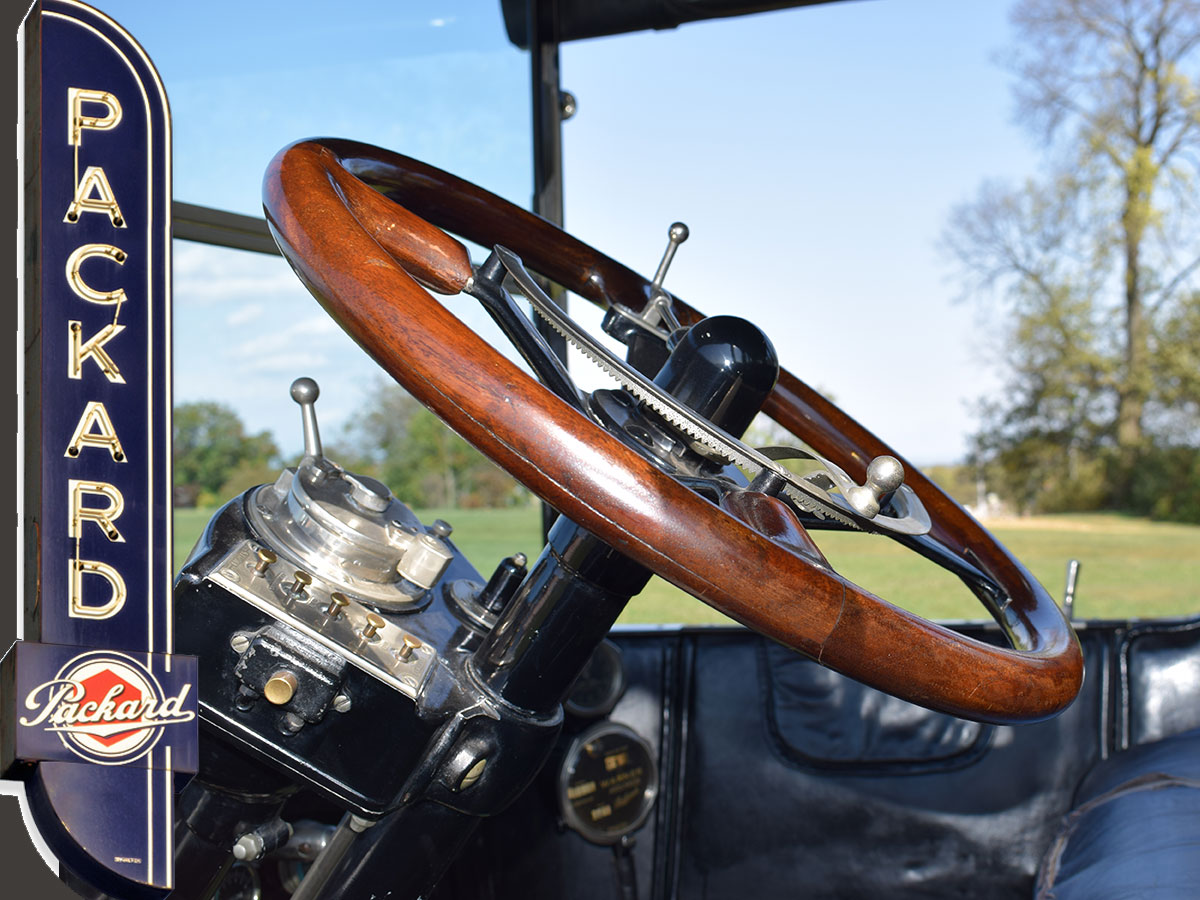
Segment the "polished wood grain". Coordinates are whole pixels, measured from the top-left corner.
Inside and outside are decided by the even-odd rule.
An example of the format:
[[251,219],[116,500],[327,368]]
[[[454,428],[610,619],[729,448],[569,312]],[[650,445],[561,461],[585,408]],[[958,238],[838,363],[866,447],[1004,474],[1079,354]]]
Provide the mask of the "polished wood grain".
[[[546,276],[596,303],[619,302],[640,310],[649,295],[649,281],[543,220],[467,182],[414,160],[356,142],[324,139],[293,144],[274,158],[264,180],[264,209],[280,247],[310,291],[349,334],[393,377],[467,440],[561,512],[707,604],[845,674],[911,701],[961,716],[992,722],[1032,721],[1058,713],[1076,697],[1083,676],[1079,643],[1051,597],[985,529],[906,462],[908,479],[934,518],[933,536],[947,549],[989,572],[1009,597],[996,616],[1012,648],[979,643],[889,604],[821,565],[794,515],[756,497],[732,501],[726,512],[673,480],[559,399],[484,342],[417,283],[452,294],[471,276],[466,250],[441,228],[486,246],[501,242]],[[893,450],[790,373],[783,373],[766,410],[794,434],[861,480],[870,457]],[[685,306],[680,318],[694,322],[700,314]]]
[[817,564],[832,570],[832,566],[789,506],[777,498],[757,491],[746,490],[722,494],[718,504],[720,508],[768,539]]

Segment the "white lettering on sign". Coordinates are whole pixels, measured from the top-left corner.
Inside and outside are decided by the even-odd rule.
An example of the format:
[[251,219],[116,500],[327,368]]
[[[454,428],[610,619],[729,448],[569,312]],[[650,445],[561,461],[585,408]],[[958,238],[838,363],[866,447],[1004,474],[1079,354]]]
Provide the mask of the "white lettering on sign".
[[22,706],[30,713],[19,718],[19,725],[57,733],[67,748],[86,760],[108,764],[121,764],[133,761],[152,748],[165,727],[194,721],[196,712],[184,708],[191,689],[191,684],[184,684],[174,696],[168,696],[153,673],[128,656],[104,651],[89,651],[68,661],[52,679],[43,682],[26,692]]

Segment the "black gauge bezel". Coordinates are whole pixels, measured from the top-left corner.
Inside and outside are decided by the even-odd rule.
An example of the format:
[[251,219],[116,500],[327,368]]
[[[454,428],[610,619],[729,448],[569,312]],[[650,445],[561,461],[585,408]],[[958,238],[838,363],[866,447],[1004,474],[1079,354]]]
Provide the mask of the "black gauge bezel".
[[[597,719],[609,714],[626,691],[627,681],[622,655],[616,644],[606,639],[597,646],[563,703],[564,712],[581,719]],[[577,691],[580,679],[596,677],[599,668],[599,678],[606,682],[604,697],[598,702],[586,702],[586,698],[580,698]]]
[[[626,836],[636,831],[644,825],[652,810],[658,793],[658,770],[654,751],[649,742],[626,725],[605,721],[593,724],[577,736],[570,745],[559,768],[557,798],[562,822],[590,842],[605,846],[617,844]],[[571,800],[569,789],[578,769],[587,745],[592,742],[614,738],[627,742],[643,755],[643,789],[636,815],[618,827],[611,829],[602,828],[581,815]]]

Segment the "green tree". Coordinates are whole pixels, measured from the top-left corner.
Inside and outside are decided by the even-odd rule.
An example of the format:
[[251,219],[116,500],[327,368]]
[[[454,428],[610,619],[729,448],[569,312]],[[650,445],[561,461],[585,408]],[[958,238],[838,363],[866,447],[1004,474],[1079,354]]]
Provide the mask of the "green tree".
[[235,412],[226,405],[213,402],[196,402],[176,405],[173,415],[173,457],[174,479],[177,495],[195,501],[199,496],[205,501],[216,501],[224,498],[221,492],[229,477],[239,469],[257,468],[261,470],[275,463],[280,453],[269,432],[247,434],[243,424]]
[[953,210],[944,243],[960,266],[966,295],[985,289],[1004,298],[1008,324],[1002,331],[1008,377],[1002,397],[985,405],[977,453],[992,463],[1019,504],[1042,507],[1145,506],[1137,482],[1148,458],[1198,441],[1200,418],[1194,401],[1182,402],[1183,392],[1195,386],[1194,362],[1180,346],[1194,326],[1200,219],[1195,187],[1200,168],[1200,6],[1197,0],[1020,0],[1011,15],[1018,42],[1006,60],[1017,76],[1015,93],[1020,117],[1045,143],[1048,175],[1020,186],[986,182],[974,201]]
[[526,496],[522,488],[401,388],[390,381],[381,378],[368,390],[362,412],[353,418],[338,443],[339,449],[328,453],[348,467],[368,472],[386,483],[403,502],[416,507],[488,507],[509,505]]

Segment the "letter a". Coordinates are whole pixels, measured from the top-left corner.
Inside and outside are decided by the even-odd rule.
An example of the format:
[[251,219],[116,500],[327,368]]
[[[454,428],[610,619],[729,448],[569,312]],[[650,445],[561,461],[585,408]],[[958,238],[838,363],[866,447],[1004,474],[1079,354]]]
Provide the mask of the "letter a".
[[[71,458],[77,458],[84,446],[106,447],[115,461],[125,462],[126,458],[116,434],[114,426],[104,405],[98,401],[90,401],[86,406],[64,455]],[[92,432],[98,426],[99,431]]]
[[106,213],[114,227],[125,228],[126,226],[112,189],[102,168],[97,166],[88,166],[76,187],[74,197],[64,217],[64,222],[77,223],[82,212]]

